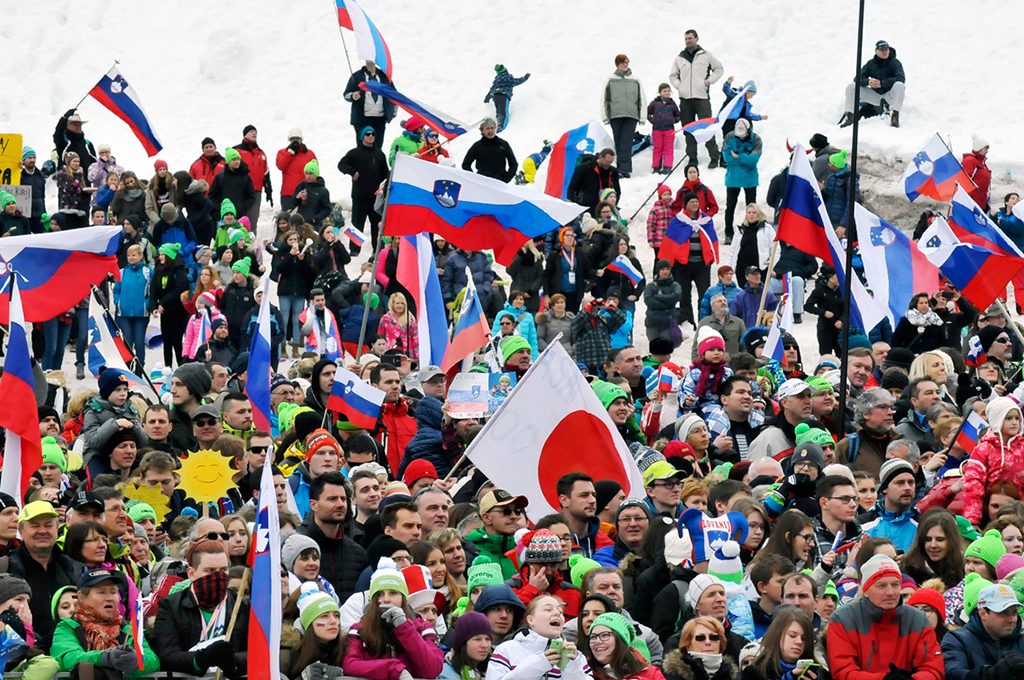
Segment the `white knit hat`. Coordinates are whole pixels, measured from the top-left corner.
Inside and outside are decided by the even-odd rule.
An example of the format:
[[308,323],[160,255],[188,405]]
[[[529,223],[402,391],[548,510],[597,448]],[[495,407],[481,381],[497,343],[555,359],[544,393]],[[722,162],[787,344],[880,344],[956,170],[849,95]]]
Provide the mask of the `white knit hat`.
[[1013,399],[1009,397],[997,397],[988,403],[986,407],[986,415],[990,428],[993,433],[1000,433],[1002,428],[1003,423],[1007,415],[1010,411],[1016,409],[1019,413],[1022,407]]
[[297,127],[294,127],[289,130],[288,135],[289,140],[293,139],[297,139],[302,140],[303,136],[301,129]]
[[[876,554],[865,563],[861,569],[861,592],[866,591],[878,581],[883,578],[890,577],[901,578],[901,573],[898,564],[891,558],[883,554]],[[693,586],[691,582],[691,591]]]
[[718,578],[709,574],[698,574],[690,582],[687,592],[687,600],[691,607],[696,611],[697,605],[705,591],[712,586],[721,586],[724,590],[725,584]]
[[972,151],[980,151],[980,150],[990,146],[988,140],[981,136],[975,133],[976,134],[972,134]]

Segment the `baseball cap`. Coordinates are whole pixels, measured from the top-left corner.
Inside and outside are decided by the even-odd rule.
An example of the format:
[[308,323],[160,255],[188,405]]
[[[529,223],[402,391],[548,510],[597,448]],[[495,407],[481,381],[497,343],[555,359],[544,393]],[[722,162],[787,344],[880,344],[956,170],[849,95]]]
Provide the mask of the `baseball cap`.
[[798,395],[808,391],[814,390],[807,382],[801,379],[793,378],[789,378],[778,388],[777,397],[780,399]]
[[439,376],[444,376],[445,374],[437,365],[429,365],[420,370],[419,377],[420,382],[427,382]]
[[105,511],[105,504],[99,496],[93,492],[89,491],[79,491],[71,500],[68,506],[70,510],[80,511],[90,508],[100,512]]
[[875,45],[875,49],[878,50],[889,48],[889,43],[885,40],[878,40]]
[[528,499],[524,496],[513,496],[507,491],[503,489],[495,489],[486,493],[480,501],[480,515],[488,512],[494,508],[512,504],[514,504],[521,508],[526,508],[528,505]]
[[207,404],[199,407],[193,412],[191,417],[193,422],[201,416],[207,416],[212,417],[219,421],[221,418],[221,411],[213,404]]
[[40,500],[31,502],[25,505],[19,516],[19,522],[29,521],[36,518],[43,517],[57,517],[58,514],[51,503],[47,501]]
[[744,273],[746,274],[757,273],[761,273],[761,269],[755,265],[750,265],[745,268]]
[[1011,608],[1020,606],[1013,589],[1008,585],[1004,583],[996,583],[982,589],[979,593],[977,606],[985,608],[991,611],[999,612],[1003,612]]
[[654,462],[643,471],[643,481],[645,486],[650,486],[656,481],[677,477],[681,477],[684,473],[678,470],[665,460]]
[[123,577],[120,572],[108,569],[96,569],[87,571],[79,585],[79,589],[87,589],[111,581],[119,585],[122,581]]

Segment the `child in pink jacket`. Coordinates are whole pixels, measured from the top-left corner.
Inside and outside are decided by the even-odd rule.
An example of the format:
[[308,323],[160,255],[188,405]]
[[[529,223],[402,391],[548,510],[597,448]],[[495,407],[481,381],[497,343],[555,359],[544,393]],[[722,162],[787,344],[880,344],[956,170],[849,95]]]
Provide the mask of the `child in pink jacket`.
[[986,408],[989,429],[979,442],[964,465],[964,516],[976,527],[982,526],[983,506],[987,489],[996,482],[1010,482],[1020,491],[1024,485],[1024,440],[1021,436],[1022,414],[1020,406],[1013,398],[999,397],[990,401]]
[[212,334],[213,321],[223,316],[216,306],[216,293],[211,290],[200,294],[196,299],[196,313],[191,316],[187,324],[183,341],[182,351],[184,356],[190,359],[194,359],[198,349],[208,341],[202,337],[201,331],[204,315],[208,315],[207,323]]

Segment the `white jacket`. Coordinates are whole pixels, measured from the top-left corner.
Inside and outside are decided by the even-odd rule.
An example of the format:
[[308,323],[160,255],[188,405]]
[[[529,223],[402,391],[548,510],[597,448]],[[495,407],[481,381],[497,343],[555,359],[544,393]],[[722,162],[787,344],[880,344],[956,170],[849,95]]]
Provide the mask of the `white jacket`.
[[578,653],[563,671],[551,664],[544,655],[550,640],[526,628],[516,633],[513,638],[500,644],[494,651],[489,663],[485,680],[540,680],[544,679],[581,680],[591,680],[593,676],[585,657],[582,652]]
[[678,91],[680,99],[709,99],[709,88],[704,85],[705,79],[713,84],[724,75],[724,66],[710,53],[699,46],[691,61],[682,56],[682,51],[674,60],[669,77],[669,83]]

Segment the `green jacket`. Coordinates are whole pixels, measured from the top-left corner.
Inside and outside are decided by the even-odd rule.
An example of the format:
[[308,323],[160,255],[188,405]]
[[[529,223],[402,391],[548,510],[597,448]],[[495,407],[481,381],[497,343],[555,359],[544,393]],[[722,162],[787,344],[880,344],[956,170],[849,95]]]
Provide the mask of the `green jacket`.
[[[413,133],[406,131],[402,131],[404,132],[394,139],[391,145],[388,157],[388,163],[393,166],[395,157],[398,153],[402,153],[415,156],[422,144],[422,139],[417,139],[413,137]],[[419,135],[414,136],[419,138]]]
[[640,121],[645,120],[646,103],[640,81],[632,75],[631,70],[627,70],[624,74],[619,74],[617,70],[607,79],[602,98],[602,110],[603,122],[607,123],[611,120],[617,118],[630,118]]
[[495,563],[500,565],[503,579],[509,579],[517,574],[515,564],[504,554],[515,547],[514,535],[488,534],[483,527],[479,527],[468,534],[465,539],[478,547],[480,556],[486,558],[482,561]]
[[[84,631],[75,619],[62,619],[55,628],[50,653],[57,661],[62,672],[71,672],[76,665],[83,662],[99,665],[103,651],[89,651],[85,649]],[[127,675],[128,678],[137,678],[160,670],[159,660],[144,637],[143,642],[143,668]],[[133,649],[134,643],[130,623],[126,621],[122,627],[122,634],[119,638],[127,649]]]

